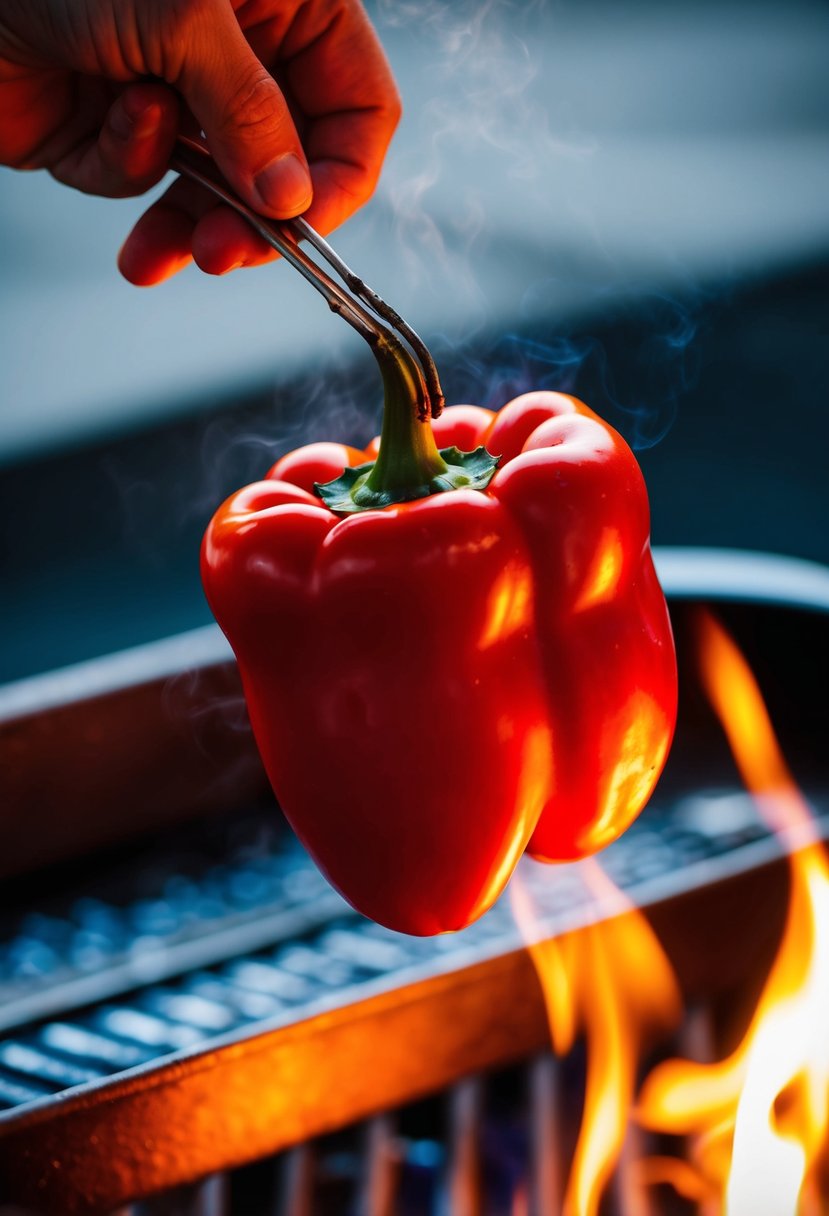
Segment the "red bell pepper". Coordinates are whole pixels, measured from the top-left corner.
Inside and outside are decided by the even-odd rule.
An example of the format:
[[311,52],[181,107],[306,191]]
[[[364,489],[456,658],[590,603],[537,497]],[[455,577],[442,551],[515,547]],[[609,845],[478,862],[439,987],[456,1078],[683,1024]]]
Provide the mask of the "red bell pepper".
[[448,409],[432,426],[411,409],[411,385],[388,369],[383,437],[365,452],[334,443],[311,444],[281,458],[263,480],[238,491],[219,508],[205,535],[201,564],[207,597],[238,658],[255,737],[275,792],[295,831],[328,878],[359,911],[387,926],[415,935],[465,927],[493,904],[524,850],[547,861],[580,858],[613,841],[639,813],[655,785],[669,749],[676,712],[676,668],[669,617],[649,551],[649,508],[640,469],[624,440],[576,398],[550,392],[527,393],[495,413],[468,404]]

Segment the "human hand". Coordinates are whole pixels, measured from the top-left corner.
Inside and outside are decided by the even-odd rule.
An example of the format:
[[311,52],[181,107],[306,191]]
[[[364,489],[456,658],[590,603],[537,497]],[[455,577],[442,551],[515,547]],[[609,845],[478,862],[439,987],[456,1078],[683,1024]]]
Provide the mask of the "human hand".
[[[56,179],[87,193],[116,197],[141,194],[164,176],[178,129],[203,132],[223,174],[248,204],[274,219],[302,214],[323,234],[338,226],[371,195],[401,110],[389,65],[359,0],[0,0],[0,163],[23,169],[47,169]],[[188,181],[177,180],[139,220],[120,252],[119,265],[126,278],[138,285],[158,284],[194,259],[203,270],[216,274],[276,256],[237,214]]]

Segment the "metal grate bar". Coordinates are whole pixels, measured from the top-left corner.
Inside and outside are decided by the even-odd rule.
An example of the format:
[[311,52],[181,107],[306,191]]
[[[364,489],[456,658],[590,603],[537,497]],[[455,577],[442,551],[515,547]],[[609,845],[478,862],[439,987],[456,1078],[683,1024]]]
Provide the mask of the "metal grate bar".
[[354,1216],[395,1216],[400,1161],[394,1119],[390,1114],[381,1114],[370,1120],[365,1128],[364,1162],[364,1175]]
[[278,1210],[278,1216],[314,1216],[313,1199],[314,1175],[314,1151],[312,1146],[306,1143],[300,1145],[286,1154],[284,1159],[281,1194]]
[[533,1061],[529,1070],[529,1094],[531,1131],[528,1216],[548,1216],[561,1211],[564,1194],[563,1164],[560,1154],[563,1121],[560,1103],[562,1081],[560,1062],[550,1052],[544,1052]]
[[[123,993],[141,984],[156,983],[250,953],[341,919],[350,909],[329,887],[299,846],[287,847],[271,812],[250,817],[240,841],[220,864],[209,854],[191,860],[182,872],[180,850],[153,859],[150,873],[142,866],[103,887],[99,896],[68,896],[47,914],[39,910],[21,914],[0,928],[0,1032]],[[624,888],[671,872],[672,868],[762,839],[766,833],[747,796],[734,793],[716,799],[717,826],[701,828],[689,819],[651,809],[649,821],[659,820],[659,830],[647,827],[648,819],[636,826],[636,848],[611,848],[603,856],[611,877]],[[330,984],[336,985],[333,959],[367,973],[382,974],[404,965],[409,951],[392,939],[355,938],[335,930],[319,939],[329,963]],[[581,895],[578,884],[560,873],[548,906],[554,912]],[[292,957],[288,951],[282,967],[300,976],[314,973],[314,958]],[[114,884],[123,903],[116,904]]]
[[228,861],[218,865],[205,857],[201,870],[194,859],[189,873],[169,872],[180,859],[154,859],[150,875],[140,867],[122,880],[126,899],[136,890],[149,891],[120,907],[111,898],[69,897],[47,916],[38,911],[21,914],[0,930],[0,1032],[124,992],[140,984],[159,981],[250,952],[280,940],[289,940],[344,913],[348,906],[328,885],[299,846],[286,849],[284,840],[273,827],[256,838],[256,847],[263,851],[251,858],[241,845]]
[[471,1077],[454,1086],[449,1097],[450,1136],[449,1161],[445,1193],[441,1207],[441,1216],[483,1216],[483,1201],[481,1182],[480,1143],[483,1114],[483,1083],[480,1077]]

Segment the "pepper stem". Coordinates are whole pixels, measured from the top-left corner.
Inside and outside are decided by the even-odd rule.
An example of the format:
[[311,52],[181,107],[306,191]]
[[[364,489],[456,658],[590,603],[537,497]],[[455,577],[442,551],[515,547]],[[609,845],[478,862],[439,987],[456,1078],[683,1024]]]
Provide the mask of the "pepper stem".
[[389,495],[389,501],[401,501],[429,494],[431,481],[447,472],[447,466],[437,449],[429,419],[429,407],[423,378],[403,347],[390,345],[381,338],[374,351],[382,374],[384,387],[384,408],[379,454],[365,482],[365,489],[373,495]]
[[431,404],[420,368],[407,348],[389,334],[381,333],[370,342],[384,382],[384,410],[379,452],[376,460],[345,469],[339,477],[315,488],[324,503],[334,512],[348,514],[415,500],[448,490],[463,488],[484,489],[495,472],[498,461],[482,447],[468,453],[459,452],[456,447],[438,450],[429,420]]

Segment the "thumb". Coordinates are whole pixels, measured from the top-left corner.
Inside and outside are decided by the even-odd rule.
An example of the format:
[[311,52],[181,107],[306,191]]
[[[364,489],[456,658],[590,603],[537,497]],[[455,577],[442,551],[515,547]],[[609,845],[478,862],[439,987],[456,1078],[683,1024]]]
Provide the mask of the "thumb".
[[177,85],[203,130],[212,153],[225,176],[249,205],[274,218],[291,218],[307,210],[312,200],[311,175],[287,103],[275,80],[252,51],[227,0],[197,5],[203,18],[188,31]]

